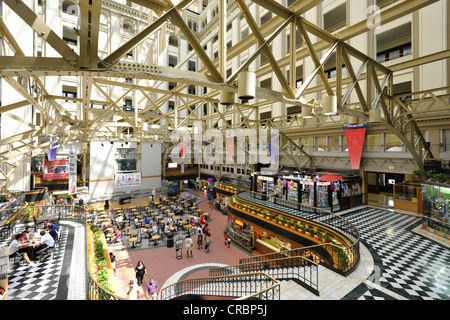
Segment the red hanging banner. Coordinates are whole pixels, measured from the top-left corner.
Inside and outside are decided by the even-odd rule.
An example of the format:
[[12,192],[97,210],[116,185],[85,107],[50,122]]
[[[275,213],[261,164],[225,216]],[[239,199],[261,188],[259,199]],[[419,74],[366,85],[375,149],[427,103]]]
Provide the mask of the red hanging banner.
[[362,128],[345,128],[346,134],[347,143],[349,154],[352,169],[359,169],[361,160],[364,142],[366,130],[365,126]]

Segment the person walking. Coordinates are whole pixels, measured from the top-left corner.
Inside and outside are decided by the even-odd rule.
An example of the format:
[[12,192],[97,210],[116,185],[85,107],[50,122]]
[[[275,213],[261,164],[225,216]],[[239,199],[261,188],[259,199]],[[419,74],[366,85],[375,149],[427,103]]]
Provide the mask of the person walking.
[[146,288],[146,295],[148,300],[157,300],[158,292],[158,283],[152,278],[151,278]]
[[211,236],[210,232],[209,231],[206,235],[205,244],[205,249],[206,253],[209,253],[211,244],[212,243]]
[[198,237],[197,239],[198,249],[203,249],[203,234],[201,226],[199,226],[198,229]]
[[137,285],[140,287],[143,281],[144,275],[148,274],[145,266],[141,260],[139,260],[137,265],[135,268],[136,277],[137,281]]
[[130,280],[130,281],[127,287],[127,294],[128,300],[138,300],[139,295],[139,291],[137,287],[135,285],[133,280]]
[[112,253],[114,252],[110,252],[109,254],[112,268],[114,272],[114,275],[117,276],[116,269],[116,256]]

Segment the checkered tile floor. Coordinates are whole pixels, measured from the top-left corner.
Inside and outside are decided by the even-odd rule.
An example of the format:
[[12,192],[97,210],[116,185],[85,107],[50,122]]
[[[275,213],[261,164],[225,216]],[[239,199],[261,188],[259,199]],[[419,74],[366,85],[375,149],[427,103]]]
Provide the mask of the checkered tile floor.
[[[58,298],[58,290],[60,282],[60,277],[65,253],[68,234],[68,228],[64,226],[60,226],[60,241],[59,246],[55,248],[53,257],[50,255],[40,261],[36,260],[36,267],[31,267],[25,262],[21,262],[20,265],[10,265],[10,270],[8,276],[8,300],[53,300]],[[8,246],[10,241],[1,241],[0,246]]]
[[371,288],[364,282],[343,299],[358,300],[356,299],[369,300],[379,299],[386,300],[396,295],[412,300],[450,300],[450,250],[446,247],[417,233],[410,231],[420,223],[420,218],[396,213],[386,210],[371,208],[367,208],[344,215],[344,217],[357,226],[360,231],[362,241],[366,244],[374,259],[375,265],[374,271],[368,280],[387,290],[383,293],[375,288]]

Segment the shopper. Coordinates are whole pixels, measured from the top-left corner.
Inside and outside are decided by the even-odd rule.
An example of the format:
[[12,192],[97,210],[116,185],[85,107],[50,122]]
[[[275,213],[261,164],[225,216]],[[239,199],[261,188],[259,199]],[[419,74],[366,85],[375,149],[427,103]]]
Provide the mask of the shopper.
[[137,285],[140,287],[143,281],[144,275],[148,274],[145,266],[142,261],[143,260],[139,260],[137,265],[135,268],[136,277],[137,281]]
[[157,300],[158,290],[158,285],[156,281],[152,278],[151,278],[146,288],[146,293],[147,299],[152,300]]
[[117,276],[116,269],[116,256],[112,253],[114,252],[110,252],[109,254],[112,267],[113,271],[114,271],[114,275]]
[[198,229],[198,240],[197,238],[198,249],[203,249],[203,232],[201,226],[199,226]]
[[205,244],[205,249],[206,253],[209,253],[211,244],[212,243],[211,236],[210,232],[209,231],[206,235]]
[[130,281],[127,287],[127,292],[128,300],[138,300],[139,294],[139,290],[137,286],[136,287],[133,280],[130,280]]

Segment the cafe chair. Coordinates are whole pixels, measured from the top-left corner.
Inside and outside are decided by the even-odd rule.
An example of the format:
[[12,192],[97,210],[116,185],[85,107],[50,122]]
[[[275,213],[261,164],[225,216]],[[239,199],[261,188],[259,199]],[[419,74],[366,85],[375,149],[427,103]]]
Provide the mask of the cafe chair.
[[122,237],[121,242],[122,240],[122,249],[127,249],[125,248],[130,247],[130,243],[128,241],[124,241],[126,240]]
[[[48,257],[51,256],[52,261],[54,257],[54,253],[55,247],[51,247],[49,248],[42,249],[36,253],[39,255],[39,262],[43,261],[41,260]],[[46,252],[46,254],[41,254],[44,252]]]
[[142,238],[139,238],[134,244],[135,248],[140,247],[142,247]]
[[9,259],[10,266],[14,266],[16,265],[18,266],[26,264],[26,261],[23,259],[22,255],[18,255],[20,256],[15,256]]

